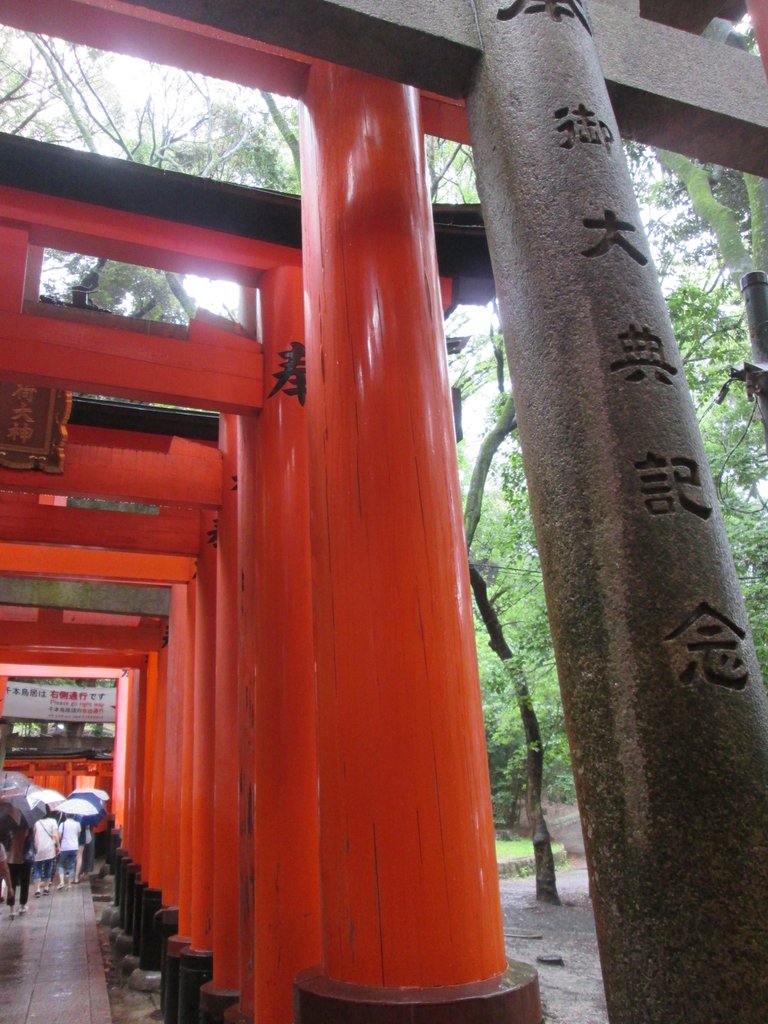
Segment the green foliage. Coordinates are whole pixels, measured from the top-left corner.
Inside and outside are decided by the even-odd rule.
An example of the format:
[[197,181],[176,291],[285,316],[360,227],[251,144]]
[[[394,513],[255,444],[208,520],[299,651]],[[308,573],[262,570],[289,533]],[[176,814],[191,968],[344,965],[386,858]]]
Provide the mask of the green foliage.
[[[0,27],[0,131],[187,174],[294,193],[298,192],[297,139],[297,111],[295,102],[271,97],[233,84],[174,69]],[[177,275],[101,260],[82,254],[48,252],[42,293],[68,302],[70,289],[98,268],[98,291],[91,294],[91,302],[102,308],[124,315],[184,324],[194,315],[196,304]]]

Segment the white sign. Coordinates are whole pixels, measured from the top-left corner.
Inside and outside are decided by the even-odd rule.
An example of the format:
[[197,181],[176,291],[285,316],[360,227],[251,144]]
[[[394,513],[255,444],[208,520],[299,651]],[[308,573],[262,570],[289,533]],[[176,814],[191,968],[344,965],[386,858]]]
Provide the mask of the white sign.
[[19,682],[8,680],[1,716],[8,719],[24,719],[65,722],[69,721],[107,723],[115,722],[116,688],[56,687],[41,685],[33,681]]

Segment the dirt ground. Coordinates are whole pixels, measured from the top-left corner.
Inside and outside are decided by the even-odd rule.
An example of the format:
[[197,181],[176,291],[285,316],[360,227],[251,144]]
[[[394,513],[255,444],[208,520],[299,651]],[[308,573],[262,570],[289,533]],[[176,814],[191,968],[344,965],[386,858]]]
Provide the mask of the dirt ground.
[[[608,1024],[581,836],[577,816],[565,814],[559,821],[549,824],[554,838],[565,844],[570,860],[569,869],[558,871],[558,889],[563,906],[557,907],[536,903],[534,879],[501,879],[500,884],[507,958],[533,964],[538,970],[546,1024]],[[136,992],[129,989],[109,941],[109,929],[101,925],[99,930],[114,1024],[150,1024],[162,1019],[158,996]],[[112,880],[108,878],[93,882],[95,912],[99,921],[103,908],[111,904]]]
[[533,964],[538,971],[545,1021],[554,1024],[608,1024],[586,869],[581,862],[576,861],[570,869],[558,872],[558,889],[562,903],[560,907],[536,903],[533,879],[502,880],[500,884],[507,958]]
[[558,871],[557,884],[562,903],[560,907],[536,903],[534,879],[501,879],[500,884],[507,958],[533,964],[538,970],[545,1021],[554,1024],[608,1024],[584,852],[584,843],[576,807],[564,807],[551,810],[548,821],[553,840],[563,843],[569,856],[569,869]]

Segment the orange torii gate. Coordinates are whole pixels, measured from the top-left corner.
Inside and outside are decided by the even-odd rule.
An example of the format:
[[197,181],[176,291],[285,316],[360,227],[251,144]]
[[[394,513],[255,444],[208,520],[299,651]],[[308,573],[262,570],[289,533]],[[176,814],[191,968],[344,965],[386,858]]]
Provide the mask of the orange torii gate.
[[[508,4],[385,4],[375,17],[364,2],[126,3],[115,0],[1,0],[0,15],[10,23],[165,59],[302,97],[303,280],[295,253],[208,237],[214,255],[245,288],[241,333],[194,322],[186,338],[156,338],[67,317],[55,342],[38,309],[31,309],[33,249],[58,237],[98,254],[122,255],[183,271],[205,259],[206,238],[191,253],[177,225],[166,252],[150,238],[157,225],[117,214],[83,209],[61,194],[43,207],[42,228],[16,184],[0,212],[7,261],[0,275],[0,362],[6,373],[37,385],[101,389],[101,393],[196,404],[228,414],[218,451],[200,444],[95,457],[96,434],[84,432],[82,460],[28,493],[94,493],[81,464],[98,464],[96,493],[197,509],[198,546],[192,555],[156,534],[152,551],[90,549],[75,518],[35,555],[53,520],[37,517],[0,547],[0,571],[171,585],[169,648],[130,686],[125,843],[133,875],[179,908],[178,931],[168,943],[167,1024],[223,1017],[246,1020],[289,1020],[295,980],[297,1020],[497,1017],[532,1024],[541,1018],[534,973],[505,966],[466,572],[440,329],[442,297],[420,151],[423,127],[474,141],[505,320],[548,342],[530,350],[560,385],[542,392],[521,360],[516,382],[534,490],[546,491],[583,439],[554,399],[581,382],[602,393],[603,379],[575,363],[557,379],[555,344],[564,324],[581,317],[570,336],[594,354],[590,304],[610,323],[615,295],[663,322],[657,294],[639,270],[648,264],[635,217],[609,207],[631,204],[615,155],[594,149],[577,188],[541,140],[552,137],[556,78],[573,88],[565,103],[599,102],[605,141],[617,138],[583,0],[521,0]],[[577,529],[550,532],[550,517],[584,510],[586,496],[537,506],[586,817],[612,1021],[713,1018],[761,1022],[765,1003],[764,951],[766,864],[753,859],[750,907],[716,905],[735,953],[727,985],[717,977],[717,929],[700,929],[691,956],[670,940],[698,888],[716,877],[698,850],[679,892],[649,856],[655,878],[632,861],[632,829],[663,847],[675,815],[665,813],[655,773],[666,763],[651,738],[682,709],[674,651],[661,667],[627,641],[632,611],[597,540],[625,475],[606,458]],[[623,0],[591,4],[618,122],[643,142],[680,138],[681,149],[760,173],[766,168],[766,114],[739,103],[766,96],[749,55],[720,52],[692,34],[701,4]],[[742,611],[714,527],[684,521],[672,540],[628,508],[622,522],[643,527],[645,564],[679,546],[702,556],[674,597],[696,604],[704,629],[728,630],[750,682],[726,695],[725,676],[714,672],[698,695],[699,736],[733,750],[733,731],[754,756],[728,765],[748,795],[755,829],[766,821],[765,797],[756,793],[762,700]],[[654,82],[662,67],[616,67],[610,43],[618,31],[708,68],[728,95],[721,105]],[[584,695],[604,658],[637,700],[616,709],[615,760],[598,765],[593,748],[611,730]],[[610,625],[572,598],[562,575],[577,552],[611,598]],[[625,398],[603,411],[618,440],[688,422],[681,407],[639,410],[631,430],[617,429]],[[713,796],[680,771],[672,804],[694,808],[690,827],[699,837]],[[680,431],[689,483],[703,488],[697,519],[711,519],[694,435]],[[216,875],[234,867],[233,834],[241,835],[239,887],[213,883],[210,844],[195,839],[213,819]],[[297,884],[296,845],[318,834],[320,854]],[[581,274],[569,277],[564,236],[581,230]],[[547,422],[562,440],[557,466],[538,458]],[[632,671],[676,697],[642,705]],[[181,469],[165,480],[170,464],[193,466],[212,486],[202,494]],[[574,194],[603,196],[602,207],[561,210]],[[537,55],[516,82],[503,78],[511,51],[520,67]],[[3,470],[0,486],[25,491],[27,480]],[[682,606],[663,643],[684,635]],[[263,321],[258,343],[253,289],[260,291]],[[680,131],[692,108],[698,113],[696,136]],[[530,312],[534,307],[551,317],[545,331]],[[593,426],[585,416],[577,424],[594,445]],[[734,5],[708,0],[711,17]],[[112,547],[100,531],[92,546]]]

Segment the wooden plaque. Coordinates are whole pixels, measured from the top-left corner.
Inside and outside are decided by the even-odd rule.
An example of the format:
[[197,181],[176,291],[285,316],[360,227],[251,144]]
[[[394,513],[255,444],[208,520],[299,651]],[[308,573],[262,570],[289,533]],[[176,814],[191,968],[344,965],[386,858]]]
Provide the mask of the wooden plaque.
[[0,465],[7,468],[27,470],[36,469],[51,473],[63,473],[67,433],[66,425],[71,411],[72,393],[43,387],[0,381]]

